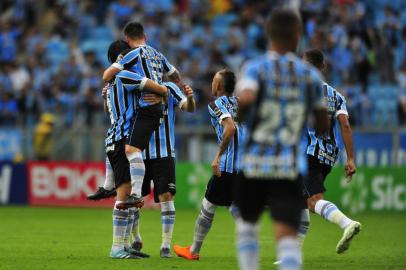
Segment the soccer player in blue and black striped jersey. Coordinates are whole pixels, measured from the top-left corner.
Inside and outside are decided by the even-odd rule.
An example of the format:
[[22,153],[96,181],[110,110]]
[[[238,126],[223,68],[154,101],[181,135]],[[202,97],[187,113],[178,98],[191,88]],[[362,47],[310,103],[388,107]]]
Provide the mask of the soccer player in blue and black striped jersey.
[[212,86],[212,92],[216,99],[207,106],[211,117],[211,122],[216,132],[218,140],[218,150],[212,162],[213,175],[208,183],[205,195],[202,202],[201,210],[195,224],[194,240],[191,246],[184,247],[177,245],[174,246],[174,250],[177,255],[189,260],[198,260],[200,251],[204,240],[210,229],[214,218],[216,207],[223,206],[227,207],[234,218],[238,218],[238,210],[232,205],[233,199],[233,182],[237,178],[240,168],[241,145],[243,144],[244,129],[236,119],[238,107],[238,99],[233,95],[236,79],[234,73],[227,69],[218,71],[213,79]]
[[321,88],[321,76],[317,70],[300,59],[295,54],[301,35],[302,23],[298,15],[294,11],[274,9],[267,22],[266,31],[270,42],[269,51],[264,55],[248,62],[243,68],[240,79],[236,86],[239,99],[240,116],[246,115],[248,133],[242,156],[242,179],[237,182],[235,201],[240,211],[241,218],[237,220],[238,244],[238,256],[240,269],[249,270],[259,270],[258,253],[258,227],[257,223],[262,212],[268,207],[274,222],[277,256],[281,262],[278,266],[278,270],[301,270],[301,248],[296,235],[299,227],[301,211],[303,206],[302,186],[301,177],[307,173],[307,163],[305,150],[306,144],[306,123],[314,110],[326,111]]
[[[347,250],[353,237],[361,230],[361,223],[352,220],[342,213],[335,204],[324,199],[324,194],[326,190],[324,186],[324,181],[334,165],[337,159],[339,151],[338,142],[338,128],[340,128],[347,156],[347,161],[345,167],[345,174],[349,182],[356,171],[356,166],[354,160],[354,154],[351,129],[348,118],[349,118],[345,98],[335,89],[328,84],[324,82],[322,84],[324,97],[326,99],[328,112],[327,119],[315,119],[315,126],[308,129],[308,145],[306,150],[309,166],[309,171],[308,176],[304,180],[304,192],[308,207],[313,212],[317,213],[325,219],[336,224],[344,231],[343,235],[336,248],[337,253],[342,253]],[[321,71],[323,71],[325,66],[324,57],[321,51],[316,49],[305,51],[303,58],[307,62],[313,65]],[[299,230],[299,238],[303,240],[307,231],[309,222],[309,213],[307,209],[302,213],[302,221],[301,230]],[[318,127],[322,124],[328,128]],[[318,130],[326,130],[326,132],[321,132]]]
[[[148,78],[158,83],[163,83],[163,75],[167,75],[170,80],[180,83],[179,72],[171,65],[163,54],[146,44],[146,35],[143,27],[140,23],[134,22],[129,22],[124,29],[124,33],[126,40],[132,49],[130,52],[113,64],[103,73],[103,81],[109,81],[119,72],[124,69],[135,72],[143,77]],[[141,199],[141,192],[143,180],[145,173],[145,165],[142,158],[142,152],[146,147],[154,130],[158,127],[163,118],[163,112],[162,103],[150,104],[143,99],[146,92],[138,94],[138,109],[135,119],[125,147],[125,151],[130,164],[132,189],[130,198],[118,206],[120,207],[134,207]]]
[[[161,212],[162,234],[162,243],[160,249],[160,256],[164,258],[171,257],[170,249],[176,214],[175,213],[174,196],[176,192],[175,159],[175,113],[177,108],[187,112],[194,112],[196,107],[192,87],[185,85],[183,91],[175,84],[171,82],[165,82],[164,84],[168,89],[168,97],[165,101],[164,106],[164,115],[163,120],[157,129],[153,133],[143,155],[146,170],[142,190],[142,196],[144,197],[150,194],[151,181],[153,181],[155,202],[160,204]],[[140,246],[140,239],[139,234],[134,234],[136,240],[133,245],[135,249]]]
[[[108,161],[106,176],[111,176],[111,169],[114,180],[117,194],[117,199],[113,211],[113,245],[110,253],[110,257],[115,258],[130,259],[139,258],[137,250],[132,251],[126,248],[126,239],[128,235],[128,225],[132,217],[127,209],[120,209],[117,205],[127,200],[131,190],[131,180],[129,163],[126,157],[124,146],[128,135],[130,131],[131,123],[135,115],[135,110],[137,102],[135,93],[145,89],[158,94],[167,94],[167,88],[147,78],[143,77],[136,73],[124,70],[116,74],[114,78],[109,84],[106,99],[106,103],[111,121],[111,126],[108,131],[105,142]],[[115,58],[111,54],[116,55],[118,50],[124,46],[116,46],[122,41],[112,42],[109,51],[109,59]]]

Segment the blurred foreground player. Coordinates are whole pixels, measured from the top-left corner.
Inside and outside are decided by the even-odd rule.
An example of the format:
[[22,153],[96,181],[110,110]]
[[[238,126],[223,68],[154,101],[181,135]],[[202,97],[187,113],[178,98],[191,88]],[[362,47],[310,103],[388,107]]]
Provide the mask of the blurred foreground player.
[[240,149],[243,139],[243,129],[235,120],[237,113],[238,105],[237,98],[233,95],[235,84],[235,76],[232,71],[225,69],[216,73],[213,79],[212,86],[212,92],[216,99],[207,106],[211,117],[211,121],[217,135],[219,147],[215,157],[212,163],[213,175],[209,181],[206,190],[205,197],[202,202],[201,210],[196,222],[193,242],[191,246],[184,247],[177,245],[174,246],[175,253],[179,256],[189,260],[198,260],[200,251],[204,240],[210,229],[213,221],[217,206],[223,206],[227,207],[234,218],[238,218],[238,209],[232,204],[233,190],[233,183],[238,176],[240,159]]
[[[110,257],[120,259],[136,259],[141,258],[138,252],[129,248],[126,244],[126,239],[128,235],[127,229],[132,217],[131,217],[128,209],[119,209],[117,206],[124,201],[128,200],[129,195],[131,192],[131,180],[129,163],[126,157],[124,146],[130,130],[131,123],[135,115],[135,109],[137,106],[137,99],[135,93],[145,88],[158,94],[163,94],[167,92],[167,88],[158,84],[151,80],[141,76],[136,73],[123,70],[117,74],[113,80],[109,83],[106,99],[106,103],[111,121],[111,126],[108,131],[105,142],[108,161],[106,169],[106,176],[109,177],[113,176],[117,194],[117,199],[113,211],[113,245],[110,253]],[[119,53],[116,52],[124,47],[121,40],[112,43],[109,49],[109,59],[116,59],[113,57]]]
[[326,110],[322,96],[321,85],[322,81],[318,71],[298,58],[295,54],[301,35],[302,25],[299,16],[291,10],[274,10],[267,22],[266,30],[270,43],[270,48],[267,53],[259,58],[248,62],[243,69],[240,80],[237,85],[237,89],[240,99],[240,115],[248,115],[247,119],[248,127],[247,142],[243,150],[242,165],[243,178],[237,183],[235,201],[240,211],[241,217],[237,222],[238,244],[238,256],[240,269],[249,270],[259,270],[258,253],[258,220],[265,207],[269,207],[274,223],[275,236],[277,241],[277,257],[281,262],[277,269],[284,270],[296,270],[301,269],[301,249],[296,235],[299,227],[301,210],[303,202],[301,176],[307,174],[307,166],[305,150],[306,145],[305,136],[305,125],[311,112],[317,109]]
[[[334,165],[337,159],[339,151],[338,142],[338,128],[337,124],[339,124],[343,141],[345,147],[347,159],[345,167],[345,175],[349,183],[356,171],[356,166],[354,160],[354,154],[351,127],[349,121],[349,116],[346,107],[346,100],[338,91],[323,81],[323,93],[327,102],[329,131],[320,134],[315,128],[308,128],[308,145],[307,150],[309,169],[308,177],[304,179],[304,192],[308,207],[311,211],[317,213],[325,219],[337,225],[344,231],[341,239],[337,245],[336,250],[339,254],[344,252],[348,249],[352,239],[361,229],[361,223],[352,220],[342,213],[335,204],[324,199],[324,194],[326,190],[324,186],[324,181]],[[322,72],[325,66],[323,53],[320,50],[314,49],[305,52],[303,59],[314,66]],[[302,215],[301,233],[299,233],[299,238],[303,240],[308,228],[304,225],[309,224],[309,211],[305,209]],[[316,120],[315,125],[317,127],[319,121]]]

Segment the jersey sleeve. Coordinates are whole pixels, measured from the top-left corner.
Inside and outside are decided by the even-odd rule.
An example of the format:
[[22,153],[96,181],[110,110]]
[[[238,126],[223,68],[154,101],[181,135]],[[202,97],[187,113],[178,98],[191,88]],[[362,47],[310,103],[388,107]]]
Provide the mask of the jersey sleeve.
[[162,62],[164,70],[164,74],[166,74],[168,76],[172,75],[173,73],[177,71],[177,70],[167,59],[163,54],[162,56],[162,60],[163,58]]
[[140,49],[138,48],[127,53],[121,60],[117,62],[112,64],[112,66],[121,70],[127,69],[132,66],[133,66],[139,61],[140,55]]
[[162,84],[164,85],[168,88],[170,96],[171,97],[173,98],[174,102],[174,106],[178,106],[181,110],[183,105],[187,100],[186,96],[184,94],[177,85],[171,82],[166,82]]
[[219,98],[212,102],[208,105],[208,109],[211,116],[213,118],[221,124],[222,120],[226,118],[231,118],[231,115],[224,105],[221,99]]
[[252,61],[250,61],[245,64],[242,69],[240,74],[240,78],[237,82],[236,87],[236,93],[240,93],[247,90],[256,91],[258,91],[259,87],[259,79],[258,68],[258,64]]
[[335,117],[337,117],[342,114],[348,116],[349,116],[347,109],[346,102],[346,100],[344,96],[337,92],[336,99],[336,112]]
[[117,79],[120,79],[123,85],[127,91],[135,91],[137,90],[142,91],[148,79],[149,78],[143,77],[137,73],[126,70],[121,70],[116,76]]

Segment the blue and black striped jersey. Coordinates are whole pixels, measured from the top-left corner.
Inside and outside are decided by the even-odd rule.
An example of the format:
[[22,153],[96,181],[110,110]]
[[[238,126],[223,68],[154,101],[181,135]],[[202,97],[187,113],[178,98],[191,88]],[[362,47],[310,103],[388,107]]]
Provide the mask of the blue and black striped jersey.
[[218,144],[220,144],[223,138],[223,128],[221,123],[223,119],[231,117],[235,123],[236,131],[233,140],[231,140],[229,145],[227,149],[223,154],[220,159],[220,171],[230,173],[236,173],[240,171],[240,165],[241,147],[243,142],[244,130],[242,126],[237,122],[235,120],[237,114],[238,106],[237,98],[233,96],[223,96],[219,97],[208,105],[208,110],[211,117],[211,123],[214,128],[215,129],[218,141]]
[[175,111],[176,107],[182,108],[187,99],[183,92],[179,88],[176,84],[169,82],[162,83],[168,88],[169,92],[167,101],[164,105],[164,109],[163,118],[157,130],[154,131],[152,135],[148,145],[144,151],[143,154],[144,159],[152,159],[170,157],[175,157],[175,136],[174,132],[175,126]]
[[111,121],[111,125],[107,132],[107,135],[105,141],[106,146],[107,146],[124,138],[129,135],[130,126],[134,116],[137,102],[137,92],[142,89],[147,79],[142,77],[138,74],[127,70],[123,70],[116,75],[114,81],[109,86],[107,93],[107,107]]
[[346,101],[344,97],[335,89],[326,83],[323,83],[323,91],[326,101],[331,125],[328,134],[320,134],[316,135],[315,129],[311,127],[308,128],[308,141],[307,154],[315,157],[319,159],[320,163],[328,165],[333,166],[337,159],[339,151],[338,142],[338,124],[337,117],[342,114],[349,116],[346,106]]
[[268,52],[267,54],[248,62],[242,70],[242,76],[237,85],[237,91],[253,90],[257,93],[256,102],[252,104],[248,118],[248,134],[247,142],[244,148],[244,155],[242,161],[242,169],[247,178],[275,179],[284,179],[295,180],[301,174],[307,174],[306,143],[306,126],[309,114],[317,106],[324,106],[322,94],[321,79],[319,72],[292,53],[282,55],[275,52]]
[[[128,53],[118,62],[113,64],[113,66],[121,70],[129,70],[135,72],[141,76],[148,78],[160,84],[163,82],[163,75],[165,74],[170,75],[177,70],[171,65],[163,54],[150,46],[146,45],[143,45],[132,50]],[[150,105],[144,101],[143,96],[147,91],[139,94],[139,106],[144,107]]]

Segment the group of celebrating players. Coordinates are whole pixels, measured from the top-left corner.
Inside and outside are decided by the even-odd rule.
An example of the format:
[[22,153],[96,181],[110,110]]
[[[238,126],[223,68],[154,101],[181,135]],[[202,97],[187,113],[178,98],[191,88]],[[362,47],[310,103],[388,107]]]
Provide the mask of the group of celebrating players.
[[[225,69],[217,71],[212,82],[212,92],[216,99],[207,106],[218,140],[218,150],[212,162],[213,177],[209,180],[196,223],[192,245],[186,247],[174,245],[173,250],[179,256],[189,260],[198,260],[203,242],[211,227],[217,206],[226,206],[236,222],[239,269],[259,270],[258,245],[258,220],[265,209],[269,210],[274,223],[278,270],[301,270],[303,241],[309,228],[309,210],[338,225],[344,232],[336,248],[337,254],[347,250],[353,237],[361,231],[361,224],[348,218],[331,202],[324,200],[324,182],[338,156],[337,130],[339,125],[347,156],[345,175],[349,181],[356,170],[353,151],[351,131],[345,99],[340,93],[322,80],[320,73],[324,67],[323,53],[316,49],[306,51],[302,60],[295,55],[301,36],[302,25],[300,17],[295,12],[281,8],[272,12],[266,24],[266,32],[269,39],[269,50],[266,54],[247,62],[242,69],[238,80],[232,71]],[[191,87],[182,83],[179,73],[160,52],[146,44],[146,34],[141,23],[129,22],[124,29],[125,41],[114,41],[109,48],[108,57],[112,65],[103,73],[103,79],[107,84],[103,91],[106,109],[112,121],[106,137],[106,179],[104,185],[87,198],[94,200],[117,196],[113,211],[113,242],[110,258],[137,259],[150,256],[141,251],[143,244],[139,231],[140,209],[143,205],[143,197],[150,193],[151,180],[154,184],[154,199],[161,207],[162,239],[159,255],[163,258],[171,258],[171,243],[175,219],[174,196],[176,192],[174,135],[175,107],[187,112],[194,112],[196,106]]]

